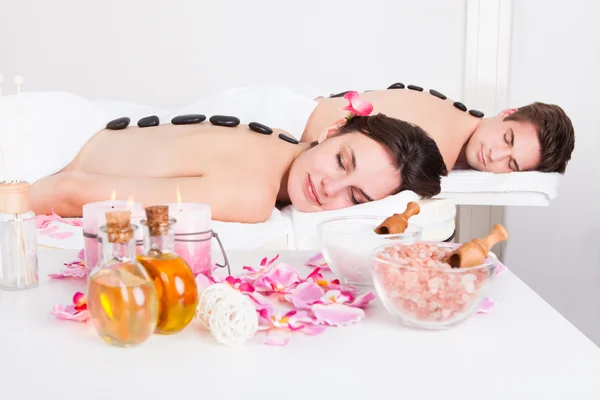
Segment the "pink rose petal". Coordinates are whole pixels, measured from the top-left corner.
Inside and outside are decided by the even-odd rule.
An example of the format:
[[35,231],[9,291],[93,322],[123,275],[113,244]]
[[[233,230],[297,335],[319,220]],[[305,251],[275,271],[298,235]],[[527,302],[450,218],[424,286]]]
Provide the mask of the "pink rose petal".
[[56,305],[51,309],[51,314],[55,315],[59,319],[71,320],[81,322],[88,322],[90,317],[87,310],[77,311],[73,305],[70,305],[65,307],[61,305]]
[[292,290],[289,296],[293,305],[297,308],[302,309],[310,309],[310,306],[319,301],[324,294],[323,290],[320,286],[315,283],[311,282],[302,282]]
[[325,270],[330,270],[330,269],[322,253],[318,253],[306,260],[305,266],[316,268],[319,268]]
[[268,335],[270,336],[266,336],[262,343],[265,345],[274,346],[286,346],[289,342],[290,338],[285,338],[272,335]]
[[362,309],[348,306],[343,304],[329,304],[325,305],[321,304],[316,304],[312,306],[312,310],[317,320],[332,326],[345,326],[360,321],[365,314]]
[[40,234],[47,235],[48,235],[55,232],[59,230],[59,226],[55,225],[51,226],[49,226],[40,230]]
[[60,233],[54,233],[47,235],[53,238],[61,240],[72,236],[75,234],[72,232],[64,232]]
[[346,303],[349,305],[353,307],[363,308],[367,306],[370,302],[376,298],[376,296],[373,292],[369,292],[364,294],[363,294],[356,297],[351,303]]
[[317,335],[322,333],[326,330],[327,326],[325,325],[305,325],[301,330],[301,332],[305,333],[307,335],[312,336]]
[[477,313],[478,314],[486,314],[492,311],[496,306],[497,302],[490,298],[485,298]]
[[357,91],[350,91],[344,95],[344,98],[348,100],[351,103],[343,109],[351,112],[351,113],[363,116],[368,116],[373,110],[373,106],[370,102],[362,100],[359,95]]

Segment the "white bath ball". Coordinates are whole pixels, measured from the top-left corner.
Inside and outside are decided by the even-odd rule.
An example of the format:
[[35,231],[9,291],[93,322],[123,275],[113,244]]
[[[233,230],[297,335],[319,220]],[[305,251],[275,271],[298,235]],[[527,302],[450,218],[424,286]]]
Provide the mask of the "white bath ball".
[[14,77],[13,81],[15,85],[23,85],[25,81],[24,78],[24,77],[18,75]]
[[231,286],[222,283],[218,283],[212,285],[200,292],[198,304],[196,311],[196,317],[205,328],[210,329],[209,320],[212,310],[217,303],[224,298],[231,295],[232,292],[237,292]]
[[249,298],[243,294],[234,290],[234,293],[229,294],[217,301],[212,309],[208,320],[211,333],[218,342],[228,346],[234,347],[242,344],[252,337],[258,329],[258,316],[253,304]]

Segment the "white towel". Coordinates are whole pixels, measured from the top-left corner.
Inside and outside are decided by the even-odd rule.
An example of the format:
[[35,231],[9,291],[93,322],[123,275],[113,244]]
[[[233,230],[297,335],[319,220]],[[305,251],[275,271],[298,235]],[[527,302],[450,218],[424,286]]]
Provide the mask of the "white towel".
[[498,193],[521,192],[534,192],[544,194],[550,200],[555,198],[558,194],[558,189],[561,177],[560,173],[545,173],[533,171],[507,173],[505,174],[498,174],[469,170],[452,171],[447,177],[442,177],[442,187],[441,198],[446,193]]
[[0,97],[0,143],[7,166],[0,161],[0,180],[9,179],[17,179],[33,183],[42,178],[58,172],[72,161],[83,146],[92,136],[103,128],[110,119],[108,114],[85,98],[62,92],[46,92],[42,93],[27,93]]

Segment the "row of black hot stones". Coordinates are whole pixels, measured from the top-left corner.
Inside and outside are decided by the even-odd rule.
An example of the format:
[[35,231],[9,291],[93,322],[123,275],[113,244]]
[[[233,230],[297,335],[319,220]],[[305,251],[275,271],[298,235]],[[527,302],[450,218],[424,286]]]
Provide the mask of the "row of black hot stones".
[[[393,89],[406,89],[422,92],[424,88],[414,85],[408,85],[406,86],[402,83],[398,82],[391,85],[387,88],[388,90]],[[447,100],[447,96],[436,90],[432,89],[428,91],[432,95],[443,100]],[[478,110],[472,109],[468,110],[469,114],[475,117],[480,118],[484,118],[484,113]],[[457,101],[453,103],[456,108],[464,112],[467,112],[467,108],[463,103]],[[343,92],[331,95],[329,98],[342,97],[350,91]]]
[[[174,125],[185,125],[202,123],[206,120],[206,116],[202,114],[187,114],[174,117],[170,122]],[[239,118],[231,116],[221,115],[214,115],[209,118],[210,123],[215,126],[232,127],[237,127],[240,123]],[[132,120],[128,117],[122,117],[111,121],[106,125],[106,129],[113,130],[119,130],[127,128]],[[158,126],[160,123],[159,117],[155,115],[142,118],[137,123],[138,127],[143,128]],[[273,130],[269,127],[263,124],[256,122],[250,122],[248,126],[252,131],[267,135],[273,134]],[[297,140],[287,135],[280,133],[278,137],[287,142],[294,144],[298,144]]]

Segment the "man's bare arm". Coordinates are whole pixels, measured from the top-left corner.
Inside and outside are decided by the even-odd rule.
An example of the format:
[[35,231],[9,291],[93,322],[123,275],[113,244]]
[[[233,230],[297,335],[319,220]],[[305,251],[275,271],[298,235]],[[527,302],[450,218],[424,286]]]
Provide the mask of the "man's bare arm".
[[206,177],[160,178],[137,178],[117,177],[71,172],[65,172],[42,179],[33,185],[31,191],[32,210],[37,214],[49,214],[53,211],[62,217],[78,217],[82,215],[82,208],[84,204],[111,199],[111,194],[114,190],[118,199],[127,200],[130,196],[144,206],[156,205],[176,202],[178,187],[184,202],[194,202],[210,204],[213,219],[226,222],[259,223],[268,219],[275,204],[276,192],[273,188],[256,187],[251,180],[234,179],[236,182]]

